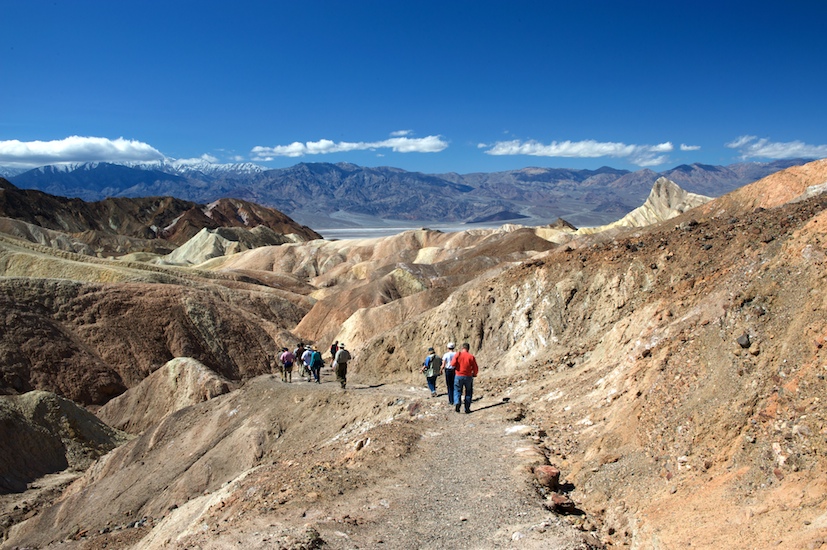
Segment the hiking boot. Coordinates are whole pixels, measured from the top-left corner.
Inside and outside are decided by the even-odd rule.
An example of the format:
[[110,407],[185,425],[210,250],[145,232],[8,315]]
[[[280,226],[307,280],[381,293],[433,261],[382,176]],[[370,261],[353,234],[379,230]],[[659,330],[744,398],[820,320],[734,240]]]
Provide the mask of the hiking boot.
[[460,411],[460,406],[461,405],[457,404],[455,406],[455,412],[459,413]]

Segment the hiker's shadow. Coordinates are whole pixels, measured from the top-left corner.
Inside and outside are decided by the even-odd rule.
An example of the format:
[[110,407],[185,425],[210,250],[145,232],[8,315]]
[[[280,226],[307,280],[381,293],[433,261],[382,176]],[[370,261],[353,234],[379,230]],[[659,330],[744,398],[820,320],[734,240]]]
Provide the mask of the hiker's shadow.
[[[471,411],[471,413],[478,412],[484,410],[506,405],[508,401],[502,401],[495,403],[481,407],[475,409]],[[482,398],[478,398],[472,399],[472,402],[481,400]]]

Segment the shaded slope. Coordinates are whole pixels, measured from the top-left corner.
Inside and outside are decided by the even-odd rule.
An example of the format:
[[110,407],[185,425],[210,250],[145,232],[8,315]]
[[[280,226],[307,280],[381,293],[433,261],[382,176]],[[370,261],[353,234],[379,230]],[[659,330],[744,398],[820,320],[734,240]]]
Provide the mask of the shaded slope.
[[47,392],[33,391],[20,396],[0,396],[0,481],[0,494],[10,492],[22,492],[30,482],[48,473],[58,472],[68,468],[77,471],[84,471],[98,458],[128,440],[128,435],[107,426],[92,414],[68,400]]

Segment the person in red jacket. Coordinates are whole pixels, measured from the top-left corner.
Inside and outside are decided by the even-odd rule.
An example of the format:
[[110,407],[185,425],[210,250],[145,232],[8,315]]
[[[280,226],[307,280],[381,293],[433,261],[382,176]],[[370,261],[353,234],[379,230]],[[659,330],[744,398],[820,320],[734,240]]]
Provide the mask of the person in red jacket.
[[462,393],[464,387],[465,391],[464,408],[466,414],[470,413],[470,408],[473,392],[473,379],[478,375],[478,366],[475,358],[470,352],[470,345],[463,342],[460,352],[455,355],[451,361],[451,365],[455,368],[454,397],[455,411],[460,412]]

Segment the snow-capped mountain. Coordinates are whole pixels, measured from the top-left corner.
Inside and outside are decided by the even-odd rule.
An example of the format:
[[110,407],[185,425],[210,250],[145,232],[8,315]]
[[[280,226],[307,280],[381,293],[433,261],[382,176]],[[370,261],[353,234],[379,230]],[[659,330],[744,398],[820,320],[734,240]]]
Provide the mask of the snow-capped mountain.
[[238,163],[229,163],[221,164],[202,159],[163,159],[156,161],[123,163],[127,166],[145,170],[156,170],[171,174],[189,176],[196,174],[202,174],[208,177],[258,174],[268,169],[250,162]]
[[[65,174],[96,170],[102,165],[121,166],[146,171],[155,171],[173,175],[192,177],[220,177],[247,176],[263,172],[268,169],[250,162],[236,163],[216,163],[201,159],[172,159],[169,158],[155,161],[131,162],[81,162],[59,163],[39,167],[32,170],[45,174]],[[33,169],[4,166],[0,166],[0,177],[10,178],[28,172]]]
[[3,166],[0,166],[0,177],[6,178],[10,178],[25,172],[29,169],[16,168]]

